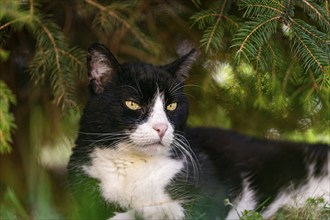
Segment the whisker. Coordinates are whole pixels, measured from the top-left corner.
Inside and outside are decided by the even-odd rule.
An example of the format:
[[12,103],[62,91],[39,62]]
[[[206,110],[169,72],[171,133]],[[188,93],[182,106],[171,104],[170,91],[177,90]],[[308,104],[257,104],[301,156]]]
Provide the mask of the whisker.
[[177,83],[179,84],[174,85],[174,87],[169,89],[169,93],[172,94],[173,94],[180,90],[180,89],[184,88],[184,85],[181,83]]
[[92,132],[88,132],[78,131],[79,134],[93,135],[102,136],[111,136],[109,135],[117,136],[124,135],[127,133],[107,133],[101,132],[103,133]]
[[200,165],[196,155],[192,150],[189,144],[189,143],[185,137],[177,132],[174,140],[174,146],[184,151],[185,155],[187,155],[192,166],[194,175],[198,178],[199,174]]
[[92,146],[103,142],[112,142],[111,145],[115,145],[118,142],[125,140],[128,135],[128,131],[118,132],[106,133],[96,133],[98,132],[93,133],[89,132],[85,132],[79,131],[80,134],[83,134],[94,137],[96,136],[96,140],[95,138],[87,139],[82,139],[82,141],[91,142],[88,146]]

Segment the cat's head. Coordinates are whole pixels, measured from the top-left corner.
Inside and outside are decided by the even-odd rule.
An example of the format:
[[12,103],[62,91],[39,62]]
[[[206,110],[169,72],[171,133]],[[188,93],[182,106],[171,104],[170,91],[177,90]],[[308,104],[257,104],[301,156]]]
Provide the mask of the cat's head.
[[196,51],[192,50],[188,53],[180,58],[169,64],[161,66],[157,66],[141,62],[120,64],[106,47],[98,43],[93,45],[89,48],[87,61],[88,69],[89,84],[91,92],[88,102],[81,120],[81,135],[90,139],[94,145],[102,145],[113,147],[129,149],[131,151],[148,155],[154,155],[163,154],[169,152],[171,147],[176,144],[181,144],[182,140],[178,138],[183,130],[186,122],[188,111],[188,102],[186,97],[183,92],[184,82],[188,75],[188,71],[195,59]]

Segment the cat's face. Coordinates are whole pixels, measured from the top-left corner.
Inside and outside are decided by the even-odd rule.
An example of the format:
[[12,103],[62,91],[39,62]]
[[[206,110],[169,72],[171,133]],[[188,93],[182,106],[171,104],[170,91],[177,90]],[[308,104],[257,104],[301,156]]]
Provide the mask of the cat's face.
[[[90,139],[95,141],[95,144],[103,145],[146,155],[158,155],[168,153],[173,146],[182,144],[179,136],[185,125],[188,112],[188,104],[187,99],[183,93],[183,81],[187,76],[187,72],[194,58],[194,50],[170,64],[163,66],[156,66],[144,63],[119,64],[110,52],[103,45],[95,44],[89,49],[88,62],[88,69],[90,85],[92,91],[81,121],[81,133],[90,134]],[[94,134],[97,138],[93,137]]]

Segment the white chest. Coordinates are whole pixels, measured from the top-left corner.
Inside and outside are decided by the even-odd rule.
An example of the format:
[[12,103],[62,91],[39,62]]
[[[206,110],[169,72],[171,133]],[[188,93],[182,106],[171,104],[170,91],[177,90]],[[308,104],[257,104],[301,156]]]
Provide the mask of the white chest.
[[[165,216],[179,219],[183,218],[183,210],[179,201],[175,201],[171,200],[170,196],[166,193],[165,188],[173,178],[183,167],[183,161],[175,160],[165,156],[145,157],[129,154],[125,152],[112,149],[106,149],[96,148],[92,154],[92,161],[90,166],[84,167],[86,173],[90,176],[100,180],[100,186],[103,196],[108,202],[117,203],[123,208],[138,210],[146,217],[149,215],[145,213],[146,207],[156,207],[156,210],[163,209],[162,213],[169,209]],[[151,215],[150,217],[161,217],[159,216]],[[172,209],[167,206],[174,206]],[[150,211],[155,213],[155,210]]]

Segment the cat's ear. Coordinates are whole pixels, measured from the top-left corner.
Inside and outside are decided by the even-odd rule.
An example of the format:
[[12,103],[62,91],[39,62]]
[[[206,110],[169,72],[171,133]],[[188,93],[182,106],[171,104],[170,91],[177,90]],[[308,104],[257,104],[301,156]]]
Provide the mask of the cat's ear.
[[195,49],[191,49],[190,52],[189,52],[178,59],[169,64],[165,65],[164,68],[166,70],[172,74],[176,77],[181,81],[183,81],[188,77],[188,73],[192,65],[196,59],[197,55],[197,53]]
[[89,83],[92,88],[94,92],[98,94],[103,92],[107,83],[111,82],[115,74],[117,74],[120,69],[120,66],[117,60],[105,46],[99,43],[94,43],[89,47],[88,52],[87,61],[88,75]]

